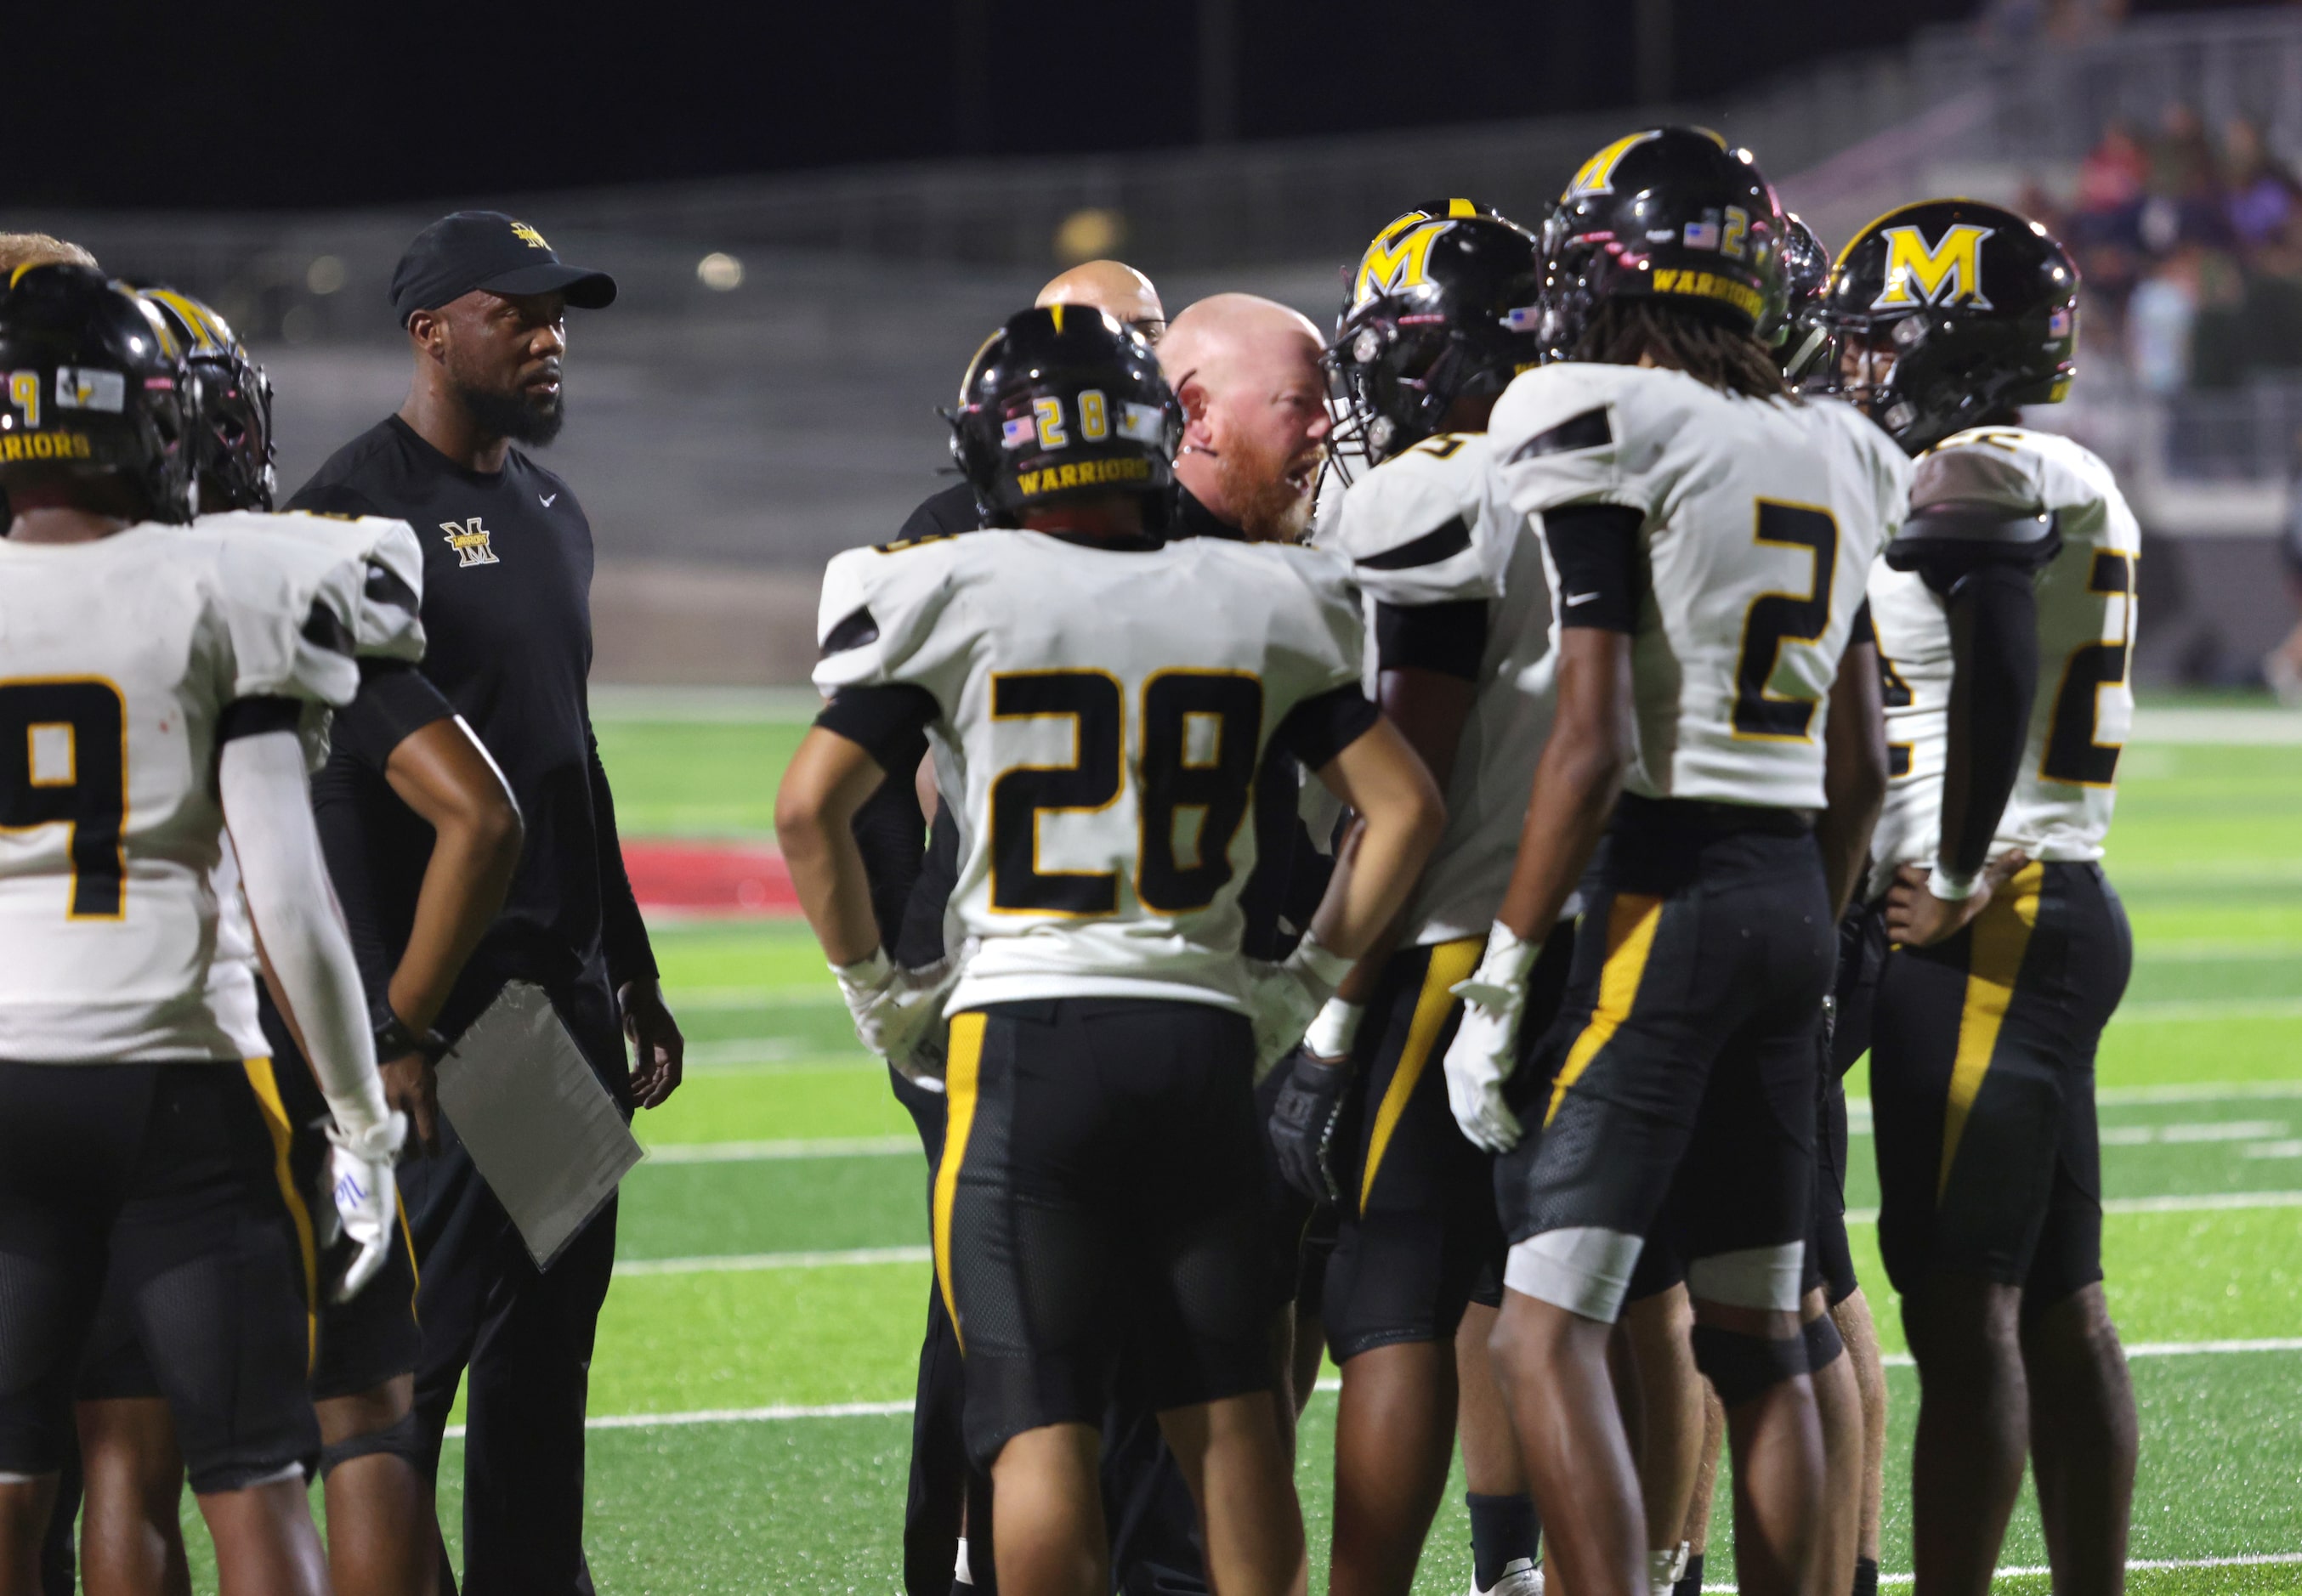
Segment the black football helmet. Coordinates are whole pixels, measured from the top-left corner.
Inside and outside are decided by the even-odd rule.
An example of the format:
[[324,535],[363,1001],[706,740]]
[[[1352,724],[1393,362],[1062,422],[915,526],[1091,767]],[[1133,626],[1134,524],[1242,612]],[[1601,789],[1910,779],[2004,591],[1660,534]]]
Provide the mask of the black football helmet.
[[139,295],[160,313],[182,346],[193,379],[193,450],[201,511],[273,509],[276,487],[272,422],[273,389],[267,376],[220,314],[201,301],[167,288],[147,288]]
[[142,517],[172,524],[190,520],[195,500],[188,367],[172,331],[152,307],[97,270],[75,265],[54,264],[18,267],[0,294],[0,369],[7,387],[0,410],[0,491],[21,475],[66,471],[76,476],[115,478],[133,489]]
[[945,413],[953,429],[951,453],[974,491],[987,526],[1015,526],[1023,509],[1122,491],[1144,496],[1146,530],[1159,534],[1167,525],[1174,483],[1172,463],[1183,426],[1180,410],[1148,341],[1105,313],[1082,306],[1054,305],[1026,311],[1012,317],[978,350],[963,379],[956,407]]
[[1542,349],[1534,331],[1541,280],[1539,246],[1534,235],[1491,209],[1456,198],[1408,211],[1384,227],[1364,251],[1326,357],[1332,392],[1344,412],[1331,444],[1338,469],[1354,453],[1376,465],[1436,433],[1457,398],[1500,393],[1517,374],[1538,363]]
[[1561,358],[1575,346],[1598,304],[1614,298],[1651,298],[1684,307],[1757,337],[1783,315],[1785,223],[1775,194],[1748,150],[1729,148],[1717,133],[1693,127],[1665,127],[1626,135],[1595,153],[1578,169],[1544,226],[1541,335],[1550,356]]
[[2079,273],[2074,259],[2044,226],[1998,206],[1953,198],[1918,202],[1890,212],[1859,232],[1836,261],[1822,311],[1831,336],[1833,391],[1857,403],[1913,456],[1954,433],[2015,406],[2061,401],[2075,373]]
[[1785,213],[1785,247],[1782,253],[1785,300],[1781,322],[1761,333],[1776,350],[1786,380],[1795,388],[1813,375],[1830,340],[1823,323],[1823,302],[1831,270],[1831,258],[1819,237],[1796,214]]

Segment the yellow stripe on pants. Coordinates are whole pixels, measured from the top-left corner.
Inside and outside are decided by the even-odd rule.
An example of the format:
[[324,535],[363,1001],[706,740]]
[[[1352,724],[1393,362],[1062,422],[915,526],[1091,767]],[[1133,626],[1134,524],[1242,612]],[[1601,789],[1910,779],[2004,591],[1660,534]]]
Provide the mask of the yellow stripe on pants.
[[962,1355],[965,1341],[955,1301],[951,1263],[952,1221],[959,1174],[965,1154],[978,1098],[980,1058],[987,1016],[979,1012],[959,1014],[950,1021],[946,1054],[946,1128],[936,1177],[932,1211],[932,1244],[937,1281]]
[[292,1127],[278,1089],[271,1058],[244,1060],[245,1073],[259,1105],[273,1144],[275,1176],[295,1228],[299,1246],[307,1314],[307,1378],[316,1357],[317,1272],[314,1229],[309,1209],[297,1186],[291,1164]]
[[1953,1163],[1970,1112],[1986,1077],[2037,920],[2044,865],[2034,861],[2009,880],[1972,923],[1968,976],[1959,1028],[1957,1046],[1945,1106],[1937,1199],[1946,1191]]
[[1359,1209],[1363,1214],[1378,1171],[1399,1121],[1424,1073],[1437,1039],[1455,1003],[1449,989],[1472,973],[1484,947],[1484,937],[1470,937],[1432,945],[1426,973],[1411,1020],[1407,1038],[1374,1120],[1359,1198]]
[[1546,1126],[1554,1119],[1568,1090],[1630,1013],[1651,950],[1664,901],[1660,895],[1621,894],[1615,895],[1609,912],[1606,949],[1597,1004],[1572,1046],[1558,1074],[1544,1119]]

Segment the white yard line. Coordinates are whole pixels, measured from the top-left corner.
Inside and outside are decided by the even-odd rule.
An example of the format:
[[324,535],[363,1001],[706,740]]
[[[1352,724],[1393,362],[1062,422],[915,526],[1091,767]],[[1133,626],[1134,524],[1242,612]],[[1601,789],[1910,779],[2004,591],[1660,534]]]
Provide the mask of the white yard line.
[[[2209,1568],[2302,1565],[2302,1551],[2189,1559],[2130,1559],[2127,1565],[2129,1571],[2172,1571]],[[2047,1567],[2001,1567],[1995,1571],[1994,1578],[2004,1578],[2049,1575],[2053,1571]],[[1880,1585],[1908,1585],[1915,1583],[1915,1574],[1902,1572],[1878,1575]],[[1736,1586],[1705,1587],[1717,1596],[1736,1596]]]
[[618,1277],[775,1271],[782,1270],[926,1264],[931,1260],[931,1250],[924,1245],[885,1247],[624,1260],[616,1264],[614,1273]]
[[2145,706],[2137,709],[2128,742],[2138,745],[2239,744],[2273,745],[2302,743],[2302,714],[2273,707],[2189,708],[2154,708]]
[[921,1145],[915,1136],[894,1135],[887,1136],[671,1144],[647,1147],[647,1161],[651,1163],[700,1163],[765,1162],[844,1157],[877,1157],[921,1154]]

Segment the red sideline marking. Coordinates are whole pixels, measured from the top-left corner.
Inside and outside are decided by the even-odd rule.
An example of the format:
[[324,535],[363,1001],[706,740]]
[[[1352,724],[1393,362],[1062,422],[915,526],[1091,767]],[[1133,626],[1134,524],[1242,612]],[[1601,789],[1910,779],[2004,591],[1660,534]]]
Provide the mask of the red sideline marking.
[[776,848],[755,844],[660,841],[626,841],[622,854],[640,907],[645,911],[673,915],[736,918],[786,918],[800,913],[799,902],[784,860]]

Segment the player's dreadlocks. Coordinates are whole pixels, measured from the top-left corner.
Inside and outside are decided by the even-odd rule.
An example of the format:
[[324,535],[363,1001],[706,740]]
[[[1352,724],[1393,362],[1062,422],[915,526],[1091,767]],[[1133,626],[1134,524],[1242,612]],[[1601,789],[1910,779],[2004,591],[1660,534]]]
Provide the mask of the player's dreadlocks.
[[1681,371],[1714,389],[1762,399],[1791,392],[1774,357],[1750,335],[1654,298],[1610,297],[1595,307],[1568,358],[1591,363],[1634,365],[1644,355],[1661,367]]

